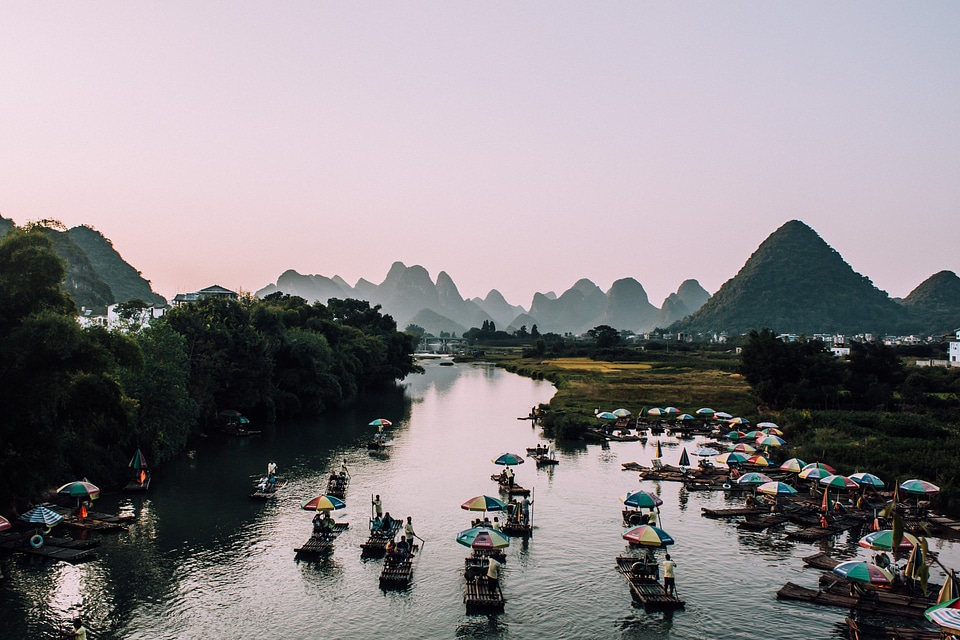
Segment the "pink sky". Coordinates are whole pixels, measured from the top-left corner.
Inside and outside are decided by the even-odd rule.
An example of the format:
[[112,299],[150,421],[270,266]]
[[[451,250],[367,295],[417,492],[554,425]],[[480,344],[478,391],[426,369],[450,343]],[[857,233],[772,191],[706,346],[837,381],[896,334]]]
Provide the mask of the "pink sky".
[[7,3],[0,21],[0,214],[19,223],[44,218],[94,226],[167,297],[213,284],[252,291],[272,282],[286,269],[380,282],[394,260],[449,274],[467,298],[498,288],[512,304],[528,306],[534,291],[561,293],[583,276],[606,289],[618,278],[636,277],[656,306],[686,278],[695,278],[711,293],[733,276],[763,239],[791,218],[808,223],[856,269],[893,296],[902,296],[938,270],[960,271],[960,4],[953,2],[483,2],[69,2]]

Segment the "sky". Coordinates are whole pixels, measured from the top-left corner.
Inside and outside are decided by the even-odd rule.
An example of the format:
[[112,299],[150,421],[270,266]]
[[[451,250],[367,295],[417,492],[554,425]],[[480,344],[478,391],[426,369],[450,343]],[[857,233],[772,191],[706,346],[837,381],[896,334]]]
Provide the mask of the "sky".
[[878,287],[899,298],[937,271],[960,269],[960,2],[736,2],[563,1],[417,2],[230,1],[93,2],[7,2],[0,16],[0,215],[20,223],[43,219],[94,227],[167,298],[215,284],[252,293],[288,270],[380,283],[395,260],[449,274],[464,297],[482,297],[496,288],[512,303],[528,307],[534,292],[563,292],[583,277],[606,289],[617,279],[635,277],[657,307],[689,277],[712,293],[734,276],[762,241],[788,220],[801,219]]

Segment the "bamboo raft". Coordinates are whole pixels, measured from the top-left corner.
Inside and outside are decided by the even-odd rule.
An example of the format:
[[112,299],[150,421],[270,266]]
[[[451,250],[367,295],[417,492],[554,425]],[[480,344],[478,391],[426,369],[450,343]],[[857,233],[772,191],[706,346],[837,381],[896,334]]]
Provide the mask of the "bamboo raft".
[[397,520],[390,529],[385,531],[375,530],[370,530],[370,535],[366,542],[361,544],[361,558],[382,558],[385,554],[387,542],[393,539],[402,527],[401,521]]
[[124,486],[123,490],[129,492],[144,492],[148,490],[151,482],[151,476],[148,474],[142,483],[136,478],[132,479]]
[[97,555],[94,548],[100,544],[100,540],[77,540],[66,538],[44,536],[44,544],[36,548],[30,545],[29,541],[33,534],[29,533],[9,532],[11,533],[0,534],[0,549],[12,552],[23,553],[73,563],[94,559]]
[[335,539],[349,527],[349,523],[338,523],[334,524],[334,529],[330,534],[326,535],[319,533],[314,533],[304,545],[294,550],[297,556],[308,555],[325,555],[332,551]]
[[[628,581],[633,598],[642,604],[646,610],[654,610],[685,608],[685,602],[677,598],[675,594],[667,594],[663,586],[658,580],[655,573],[638,574],[633,572],[633,567],[640,561],[634,557],[619,555],[617,559],[617,569]],[[654,571],[657,565],[653,565]]]
[[491,612],[503,612],[505,601],[499,582],[492,582],[484,576],[465,577],[464,594],[463,600],[468,614]]
[[510,496],[525,496],[530,495],[530,489],[527,489],[515,483],[511,487],[508,483],[502,482],[499,474],[491,475],[491,479],[498,482],[500,492],[504,493]]
[[531,537],[533,532],[532,524],[523,523],[511,521],[507,521],[502,523],[500,528],[501,532],[511,537],[519,537],[524,538]]
[[840,561],[835,559],[823,552],[818,552],[818,553],[802,558],[805,566],[826,571],[830,571],[840,563]]
[[831,523],[827,528],[817,526],[807,527],[791,532],[787,535],[787,539],[809,542],[814,542],[841,533],[854,527],[863,524],[860,520],[842,519]]
[[836,606],[868,613],[878,613],[888,616],[899,616],[915,618],[922,618],[925,609],[933,605],[929,600],[913,598],[896,594],[889,594],[876,590],[867,592],[858,596],[850,596],[847,583],[838,582],[831,588],[814,590],[788,582],[777,593],[777,600],[795,600],[830,606]]
[[768,510],[757,507],[745,507],[721,509],[713,509],[702,507],[700,516],[715,519],[766,514]]
[[417,557],[418,545],[413,545],[409,555],[401,561],[389,558],[385,559],[379,579],[380,589],[406,589],[409,585],[412,576],[414,560]]
[[45,503],[47,507],[63,516],[63,524],[69,527],[78,529],[104,531],[115,531],[124,530],[128,524],[137,518],[134,514],[113,515],[88,510],[86,518],[80,518],[76,516],[73,509],[56,505]]
[[344,499],[350,480],[348,476],[333,475],[329,478],[326,493],[342,499]]
[[266,490],[261,490],[258,485],[250,496],[251,498],[267,500],[275,498],[280,489],[287,483],[286,479],[282,479],[278,478],[272,489],[268,484]]
[[551,458],[545,455],[541,454],[540,456],[535,456],[536,466],[544,466],[557,465],[559,464],[559,460],[555,458]]
[[782,513],[771,513],[754,517],[749,517],[738,523],[737,528],[740,529],[754,531],[762,531],[769,528],[783,524],[789,521],[789,517]]
[[939,631],[927,630],[899,627],[890,627],[860,623],[847,616],[845,623],[847,627],[848,635],[851,640],[866,640],[870,638],[883,638],[887,640],[940,640],[942,637]]

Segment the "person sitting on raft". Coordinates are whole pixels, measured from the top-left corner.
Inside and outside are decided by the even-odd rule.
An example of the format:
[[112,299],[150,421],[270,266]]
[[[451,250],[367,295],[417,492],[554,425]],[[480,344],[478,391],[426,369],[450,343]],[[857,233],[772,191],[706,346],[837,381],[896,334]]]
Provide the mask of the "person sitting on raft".
[[400,541],[396,545],[396,552],[399,560],[401,561],[405,559],[409,556],[410,552],[410,544],[407,540],[406,535],[401,535]]
[[379,531],[384,532],[388,532],[392,530],[396,521],[390,514],[388,510],[384,516],[378,528]]

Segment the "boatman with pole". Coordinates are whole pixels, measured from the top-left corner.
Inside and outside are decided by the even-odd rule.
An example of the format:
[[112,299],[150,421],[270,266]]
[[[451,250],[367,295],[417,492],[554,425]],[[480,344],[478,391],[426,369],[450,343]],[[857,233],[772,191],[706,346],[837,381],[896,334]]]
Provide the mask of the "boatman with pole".
[[663,561],[664,573],[664,589],[667,595],[675,595],[675,571],[676,563],[672,561],[669,553],[666,553],[664,563]]

